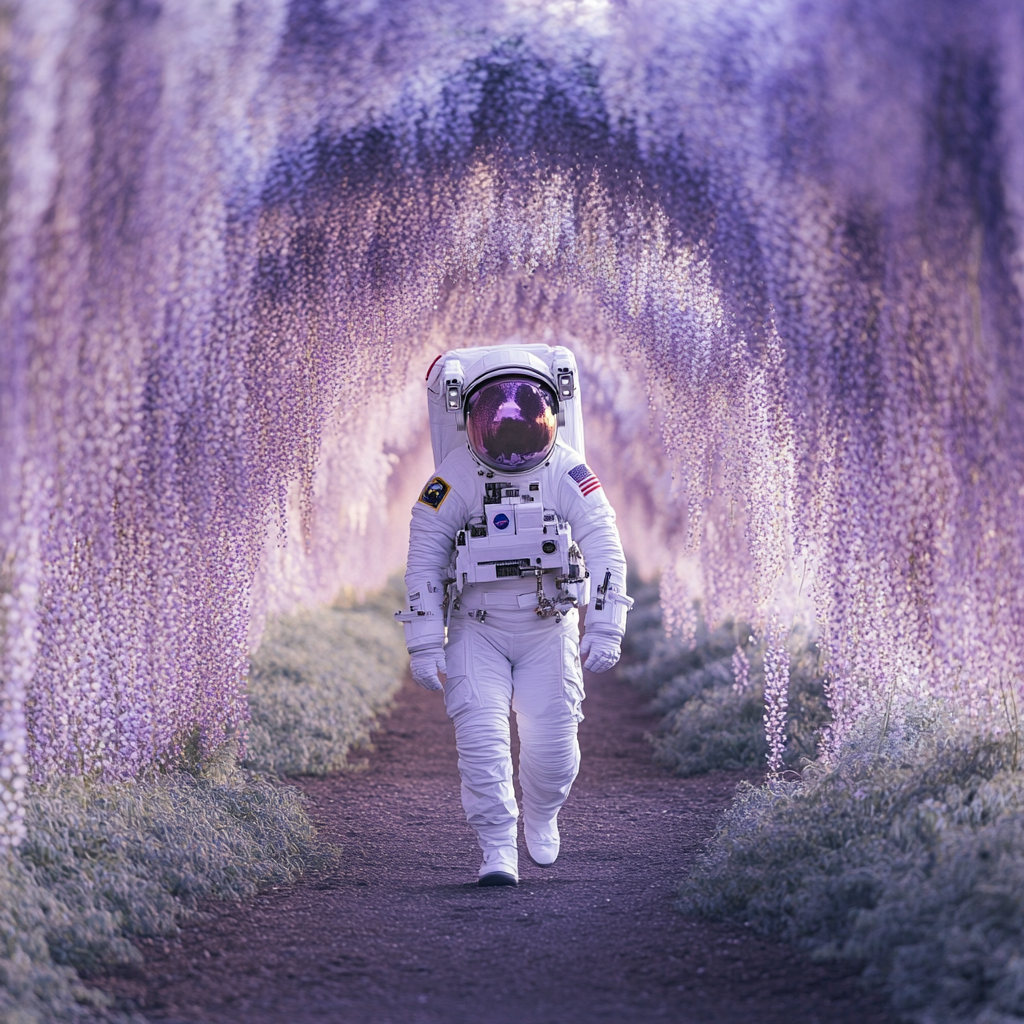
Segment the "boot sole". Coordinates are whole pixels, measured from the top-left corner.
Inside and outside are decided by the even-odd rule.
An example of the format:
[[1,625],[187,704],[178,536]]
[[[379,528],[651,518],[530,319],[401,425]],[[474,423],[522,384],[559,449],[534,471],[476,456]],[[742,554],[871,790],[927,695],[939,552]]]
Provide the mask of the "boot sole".
[[513,876],[505,872],[498,871],[489,873],[480,877],[477,884],[482,887],[509,886],[513,887],[518,885],[517,879]]

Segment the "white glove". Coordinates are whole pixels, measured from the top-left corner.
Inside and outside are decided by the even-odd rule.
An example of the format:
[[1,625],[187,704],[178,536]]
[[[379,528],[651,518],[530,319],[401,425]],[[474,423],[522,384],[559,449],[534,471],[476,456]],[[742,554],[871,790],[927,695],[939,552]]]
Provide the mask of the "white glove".
[[442,684],[438,677],[438,672],[447,673],[444,650],[440,647],[435,647],[410,654],[410,663],[411,673],[416,683],[427,690],[434,691],[442,689]]
[[617,635],[605,633],[599,630],[587,630],[580,643],[579,650],[581,658],[589,672],[602,673],[614,666],[620,658],[621,650],[621,640]]

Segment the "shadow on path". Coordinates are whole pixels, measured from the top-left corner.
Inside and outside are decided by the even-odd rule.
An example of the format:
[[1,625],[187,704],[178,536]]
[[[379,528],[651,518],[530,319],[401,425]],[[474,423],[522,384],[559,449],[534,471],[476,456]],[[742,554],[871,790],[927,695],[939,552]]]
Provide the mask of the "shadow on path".
[[883,1002],[862,994],[855,978],[840,968],[810,964],[788,946],[760,939],[744,929],[685,919],[673,909],[674,889],[744,773],[724,772],[689,780],[675,779],[653,764],[642,732],[654,725],[636,692],[608,676],[588,678],[587,720],[582,724],[583,770],[562,815],[563,855],[551,869],[532,865],[520,840],[522,882],[517,889],[481,889],[474,884],[480,855],[460,808],[453,733],[439,694],[427,694],[408,681],[390,718],[384,722],[365,770],[320,780],[299,780],[321,832],[345,849],[339,869],[237,906],[212,905],[207,921],[186,927],[179,941],[142,945],[146,963],[133,976],[107,980],[104,986],[157,1020],[194,1024],[306,1024],[595,1024],[599,1022],[749,1022],[761,1024],[880,1024],[891,1019]]

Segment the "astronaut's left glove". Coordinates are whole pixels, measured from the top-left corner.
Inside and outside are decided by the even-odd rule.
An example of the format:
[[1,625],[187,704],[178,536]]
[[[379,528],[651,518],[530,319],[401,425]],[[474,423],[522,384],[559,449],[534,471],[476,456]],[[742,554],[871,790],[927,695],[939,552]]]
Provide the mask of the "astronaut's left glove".
[[619,660],[621,653],[621,636],[598,629],[591,628],[586,630],[579,647],[580,657],[588,671],[596,673],[602,673],[613,667]]
[[438,677],[438,672],[447,673],[445,654],[443,647],[432,647],[410,654],[410,665],[411,673],[415,682],[426,690],[434,691],[442,689],[442,685]]

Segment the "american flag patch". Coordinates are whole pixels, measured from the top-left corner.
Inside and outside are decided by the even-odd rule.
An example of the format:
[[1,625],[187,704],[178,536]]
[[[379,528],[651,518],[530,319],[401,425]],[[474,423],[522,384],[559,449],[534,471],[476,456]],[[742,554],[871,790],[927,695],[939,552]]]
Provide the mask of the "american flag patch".
[[578,485],[583,495],[588,495],[602,486],[599,480],[596,476],[586,464],[581,464],[569,471],[569,475]]

